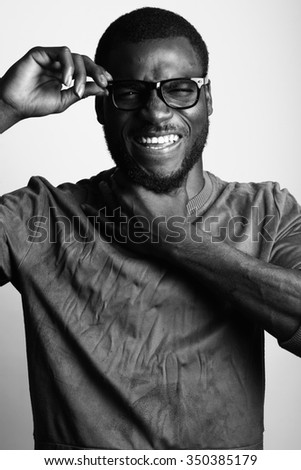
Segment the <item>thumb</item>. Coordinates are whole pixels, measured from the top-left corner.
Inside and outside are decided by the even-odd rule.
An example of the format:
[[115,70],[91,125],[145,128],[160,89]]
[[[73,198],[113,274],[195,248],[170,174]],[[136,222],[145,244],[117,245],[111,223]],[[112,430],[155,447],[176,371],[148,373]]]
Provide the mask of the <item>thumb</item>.
[[84,98],[91,96],[106,96],[108,95],[108,91],[107,88],[104,88],[99,86],[94,82],[86,82],[83,97]]
[[74,87],[71,88],[67,89],[61,91],[61,97],[60,108],[57,112],[62,112],[66,110],[69,107],[82,99],[75,93]]
[[61,91],[61,103],[60,112],[64,111],[69,107],[82,99],[86,98],[90,96],[94,96],[107,95],[108,93],[106,89],[99,87],[96,83],[92,82],[87,82],[85,85],[82,96],[79,96],[76,92],[74,87],[69,88]]

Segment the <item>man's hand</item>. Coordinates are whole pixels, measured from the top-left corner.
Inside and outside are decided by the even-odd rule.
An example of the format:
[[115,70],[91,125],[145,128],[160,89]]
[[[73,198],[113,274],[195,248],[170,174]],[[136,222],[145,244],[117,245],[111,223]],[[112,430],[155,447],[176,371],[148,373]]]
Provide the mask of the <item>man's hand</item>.
[[[97,65],[87,56],[71,53],[67,47],[36,47],[30,51],[7,71],[0,81],[0,131],[4,130],[20,120],[31,117],[36,117],[65,111],[68,107],[84,97],[107,94],[106,88],[108,80],[112,80],[111,75],[101,67]],[[87,82],[87,76],[91,77],[93,81]]]

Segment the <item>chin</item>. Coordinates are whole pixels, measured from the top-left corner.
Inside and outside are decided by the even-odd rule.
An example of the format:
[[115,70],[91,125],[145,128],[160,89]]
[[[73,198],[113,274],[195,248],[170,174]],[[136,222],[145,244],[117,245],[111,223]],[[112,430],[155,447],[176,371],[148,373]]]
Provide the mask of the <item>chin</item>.
[[116,135],[104,125],[104,133],[108,149],[117,167],[134,183],[142,186],[149,190],[159,194],[168,193],[181,187],[185,181],[189,173],[195,165],[202,157],[203,150],[206,145],[209,127],[209,120],[202,130],[189,153],[185,155],[179,168],[168,174],[162,171],[148,170],[140,166],[130,155],[123,144],[117,142]]

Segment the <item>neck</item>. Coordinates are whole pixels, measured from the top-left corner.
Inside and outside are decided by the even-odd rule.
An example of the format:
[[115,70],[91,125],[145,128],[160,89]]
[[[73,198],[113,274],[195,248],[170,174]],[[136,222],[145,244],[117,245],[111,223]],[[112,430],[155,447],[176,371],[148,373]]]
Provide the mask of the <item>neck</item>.
[[184,183],[188,199],[191,199],[197,194],[201,191],[204,185],[204,180],[203,171],[202,160],[200,159],[194,166],[189,173],[185,182]]

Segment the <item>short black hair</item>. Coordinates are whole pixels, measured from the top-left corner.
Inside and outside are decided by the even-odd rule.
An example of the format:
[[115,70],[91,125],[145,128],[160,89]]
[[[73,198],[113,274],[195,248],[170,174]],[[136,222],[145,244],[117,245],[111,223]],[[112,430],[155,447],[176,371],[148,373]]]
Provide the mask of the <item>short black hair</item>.
[[174,37],[184,37],[188,39],[198,55],[201,64],[204,69],[204,77],[208,72],[208,52],[206,44],[199,33],[194,26],[181,16],[173,12],[163,9],[151,7],[144,7],[132,11],[117,18],[105,31],[98,44],[95,57],[95,62],[107,68],[110,52],[123,42],[137,43],[152,39],[164,39]]

